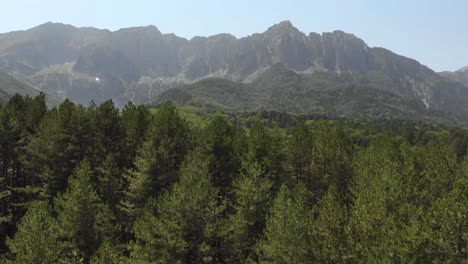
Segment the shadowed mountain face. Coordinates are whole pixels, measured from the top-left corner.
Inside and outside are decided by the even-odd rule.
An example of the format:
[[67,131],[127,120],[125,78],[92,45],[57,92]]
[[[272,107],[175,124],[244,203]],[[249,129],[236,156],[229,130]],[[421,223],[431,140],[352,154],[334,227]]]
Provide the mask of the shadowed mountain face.
[[[33,97],[39,95],[40,91],[37,90],[24,83],[17,80],[11,76],[7,74],[0,72],[0,104],[6,104],[10,98],[16,94]],[[46,96],[46,102],[49,107],[58,105],[62,101],[58,97],[52,96]]]
[[[271,67],[279,63],[295,73],[309,80],[325,75],[334,77],[326,82],[327,89],[350,83],[390,93],[406,100],[422,103],[424,107],[431,110],[468,113],[468,88],[436,73],[414,60],[400,56],[382,48],[371,48],[362,40],[353,35],[338,31],[320,34],[313,33],[305,34],[297,29],[290,22],[285,21],[271,27],[263,33],[238,39],[228,34],[222,34],[209,37],[196,37],[190,40],[178,37],[173,34],[162,34],[155,26],[122,29],[114,32],[90,28],[77,28],[68,25],[48,23],[29,30],[0,35],[0,70],[11,73],[41,90],[86,104],[91,100],[98,102],[112,98],[119,106],[130,101],[140,103],[156,97],[162,92],[176,86],[193,83],[206,78],[221,78],[238,83],[248,84],[264,82],[260,98],[275,88],[275,76],[258,80]],[[300,85],[318,85],[319,79]],[[311,91],[317,87],[308,87]]]

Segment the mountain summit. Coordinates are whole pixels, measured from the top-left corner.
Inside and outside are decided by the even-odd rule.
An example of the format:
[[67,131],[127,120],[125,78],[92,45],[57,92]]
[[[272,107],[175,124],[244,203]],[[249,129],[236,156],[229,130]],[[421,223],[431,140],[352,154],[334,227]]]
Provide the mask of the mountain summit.
[[453,72],[445,71],[447,72],[441,72],[440,75],[448,78],[454,81],[464,85],[467,87],[468,87],[468,66],[467,66]]
[[[228,34],[221,34],[209,37],[196,37],[190,40],[171,34],[163,34],[154,26],[121,29],[114,32],[92,28],[81,28],[55,23],[48,23],[26,31],[13,32],[0,35],[0,70],[9,73],[46,93],[69,98],[77,102],[85,104],[92,100],[99,102],[111,98],[120,106],[130,100],[137,103],[144,102],[175,86],[193,83],[206,78],[220,78],[241,83],[252,83],[271,67],[280,64],[298,74],[311,77],[323,72],[332,75],[348,84],[370,87],[423,103],[427,109],[463,113],[468,113],[468,90],[462,83],[452,81],[415,61],[382,48],[373,48],[354,35],[340,31],[319,34],[315,33],[306,34],[297,29],[287,20],[268,28],[265,32],[238,39]],[[329,82],[332,87],[338,84]]]

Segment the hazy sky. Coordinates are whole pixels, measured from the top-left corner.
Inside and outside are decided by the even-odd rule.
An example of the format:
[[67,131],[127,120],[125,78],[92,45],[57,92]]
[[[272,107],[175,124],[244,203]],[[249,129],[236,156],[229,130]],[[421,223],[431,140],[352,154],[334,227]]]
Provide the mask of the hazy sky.
[[446,70],[454,70],[468,65],[468,0],[388,0],[384,1],[372,0],[259,0],[237,0],[233,1],[213,0],[169,0],[163,1],[153,0],[2,0],[2,14],[0,18],[0,32],[26,29],[48,21],[61,22],[78,26],[91,26],[114,30],[124,27],[150,25],[155,25],[164,33],[172,33],[189,38],[198,35],[205,36],[220,33],[231,33],[239,38],[257,32],[262,32],[275,23],[288,19],[303,32],[326,32],[338,29],[352,33],[366,41],[369,46],[381,46],[400,54],[416,59],[437,71]]

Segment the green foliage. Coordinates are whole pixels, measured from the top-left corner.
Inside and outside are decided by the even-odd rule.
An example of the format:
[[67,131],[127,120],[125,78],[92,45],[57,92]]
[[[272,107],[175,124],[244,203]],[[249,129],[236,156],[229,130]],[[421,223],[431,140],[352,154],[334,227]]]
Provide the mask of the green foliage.
[[95,190],[91,179],[92,173],[89,163],[85,159],[77,167],[69,180],[67,191],[63,194],[59,194],[55,200],[54,206],[57,213],[57,220],[62,232],[65,241],[77,246],[87,260],[98,247],[102,238],[106,233],[110,233],[112,229],[109,225],[111,214],[104,204],[102,204]]
[[444,193],[440,199],[436,200],[433,206],[430,210],[428,219],[431,230],[430,236],[431,240],[431,251],[437,263],[447,262],[452,263],[463,263],[466,259],[468,255],[468,210],[467,206],[468,202],[468,191],[466,187],[468,186],[468,159],[465,159],[461,167],[453,184],[453,188],[449,191]]
[[234,127],[224,118],[220,116],[216,116],[204,129],[200,140],[201,150],[202,154],[209,159],[209,173],[215,187],[220,189],[221,196],[225,196],[229,194],[234,177],[238,174],[241,164],[238,144],[240,144],[239,137],[239,131]]
[[422,220],[425,218],[422,205],[413,202],[411,194],[407,189],[406,181],[408,176],[405,166],[407,166],[402,153],[407,153],[403,145],[400,146],[398,142],[390,138],[386,138],[381,143],[373,145],[359,154],[356,160],[354,177],[355,183],[352,188],[355,198],[349,221],[350,233],[354,258],[367,260],[365,262],[413,262],[417,260],[429,260],[424,249],[426,245],[427,227]]
[[265,225],[267,212],[269,211],[273,184],[264,171],[258,163],[244,164],[243,173],[234,183],[235,201],[234,208],[236,213],[230,216],[227,229],[228,233],[227,237],[228,241],[232,248],[232,253],[239,262],[245,262],[246,259],[256,259],[254,248],[255,244],[262,234]]
[[346,232],[348,217],[346,205],[342,203],[337,185],[331,185],[324,196],[312,210],[310,228],[313,253],[315,261],[322,263],[344,263],[348,262],[350,257],[349,252],[348,237]]
[[103,103],[94,110],[94,125],[96,132],[97,141],[100,145],[95,145],[94,148],[96,163],[107,156],[108,154],[112,154],[116,160],[116,165],[125,165],[126,158],[125,157],[125,132],[121,120],[119,109],[114,106],[113,102],[109,100]]
[[310,235],[308,230],[309,222],[309,216],[308,209],[306,205],[307,191],[303,185],[298,185],[294,190],[290,190],[285,184],[280,189],[278,194],[274,201],[266,223],[266,228],[264,234],[264,239],[260,240],[257,246],[258,253],[260,257],[260,263],[309,263],[312,259],[312,255]]
[[18,231],[13,239],[7,240],[7,245],[15,256],[14,263],[57,263],[61,262],[66,249],[60,240],[60,229],[50,207],[47,202],[42,201],[33,203],[29,206],[27,212],[18,225]]
[[150,141],[146,141],[143,145],[140,151],[141,155],[137,157],[134,163],[135,169],[129,171],[126,177],[128,183],[124,195],[124,197],[120,204],[121,210],[127,214],[130,218],[134,218],[143,207],[147,198],[153,193],[153,177],[156,177],[155,173],[157,164],[156,156],[154,153],[154,149]]
[[37,136],[31,144],[29,150],[39,164],[39,173],[46,187],[46,191],[49,197],[54,197],[57,193],[65,191],[67,184],[68,177],[76,166],[82,159],[87,158],[94,161],[94,147],[97,140],[93,126],[93,119],[91,109],[88,110],[81,106],[77,106],[67,100],[56,109],[51,110],[43,119],[38,130]]
[[164,192],[159,199],[150,199],[141,217],[135,222],[134,229],[136,242],[131,255],[133,260],[137,262],[160,263],[176,263],[199,262],[206,258],[214,258],[216,247],[213,242],[217,232],[217,219],[223,207],[217,204],[218,191],[212,184],[208,174],[208,164],[196,156],[188,160],[182,167],[179,181],[168,191]]
[[306,181],[310,183],[312,179],[311,170],[311,161],[313,153],[313,144],[312,133],[307,127],[304,120],[299,120],[296,125],[292,128],[291,135],[288,146],[289,160],[289,164],[291,164],[292,173],[297,183],[300,181]]
[[122,198],[122,192],[124,185],[124,180],[119,169],[118,163],[112,154],[108,154],[106,158],[100,166],[96,169],[98,177],[97,180],[97,191],[102,201],[107,204],[114,210]]
[[148,109],[141,105],[137,106],[129,102],[122,111],[121,117],[122,125],[125,131],[126,139],[125,138],[127,154],[126,154],[128,162],[132,165],[132,160],[136,155],[138,150],[141,146],[146,135],[148,128],[150,124],[150,113]]
[[109,239],[105,239],[101,244],[94,254],[91,258],[90,263],[103,264],[116,264],[127,263],[129,262],[128,258],[123,255],[122,253],[125,249],[120,245],[116,245]]
[[[329,118],[344,117],[350,119],[385,119],[428,120],[453,126],[462,126],[466,128],[468,124],[468,120],[460,109],[464,109],[466,103],[453,97],[457,89],[452,90],[451,102],[432,102],[433,106],[429,110],[420,99],[410,96],[405,89],[400,90],[395,87],[407,86],[397,81],[404,77],[397,73],[395,77],[380,71],[370,71],[366,74],[347,72],[337,73],[333,71],[317,72],[310,74],[302,75],[288,69],[283,64],[277,64],[269,69],[252,82],[246,83],[240,83],[218,78],[209,78],[181,87],[170,89],[164,92],[148,104],[154,106],[169,101],[183,107],[195,107],[208,112],[253,112],[263,110],[302,114],[313,114],[325,116]],[[435,89],[440,91],[454,88],[453,83],[432,79],[431,83]],[[436,110],[445,108],[445,111]]]
[[365,121],[337,119],[328,120],[316,115],[298,117],[285,113],[261,111],[257,113],[228,113],[205,112],[197,107],[178,109],[169,103],[152,110],[129,104],[120,112],[110,100],[98,106],[93,103],[87,108],[66,101],[56,108],[46,109],[44,95],[34,98],[15,96],[0,111],[0,263],[387,263],[465,263],[467,258],[467,194],[468,161],[466,153],[467,130],[449,129],[436,124],[394,120]]
[[172,183],[177,180],[177,172],[186,154],[190,149],[189,129],[187,123],[179,116],[175,107],[168,103],[163,106],[154,116],[154,123],[149,131],[147,140],[143,144],[134,163],[135,168],[130,170],[127,175],[128,188],[125,192],[124,198],[121,203],[121,208],[130,218],[129,222],[132,222],[144,205],[148,197],[155,194],[168,186]]
[[248,163],[255,162],[260,166],[262,171],[265,175],[264,177],[268,178],[273,184],[272,189],[274,195],[278,190],[287,174],[287,155],[284,144],[285,140],[283,135],[278,133],[278,131],[274,129],[268,129],[259,121],[253,123],[249,131],[248,144],[248,153],[246,159],[250,162]]
[[332,127],[332,126],[320,123],[314,130],[311,163],[311,176],[308,183],[309,189],[313,192],[316,197],[320,197],[328,185],[334,184],[340,200],[340,204],[349,205],[352,201],[352,196],[348,190],[349,185],[352,181],[352,167],[353,147],[350,140],[341,128]]

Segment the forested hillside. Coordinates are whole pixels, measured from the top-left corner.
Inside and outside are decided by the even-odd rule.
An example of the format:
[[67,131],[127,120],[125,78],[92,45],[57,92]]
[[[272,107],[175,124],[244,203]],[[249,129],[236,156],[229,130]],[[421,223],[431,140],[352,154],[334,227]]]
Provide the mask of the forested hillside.
[[155,110],[128,103],[121,111],[110,101],[84,108],[67,100],[55,108],[47,110],[44,94],[33,98],[15,95],[0,109],[0,263],[376,263],[466,263],[468,256],[468,131],[419,122],[391,120],[359,121],[340,119],[331,120],[315,116],[296,116],[275,112],[220,114],[189,107],[177,108],[168,102]]

